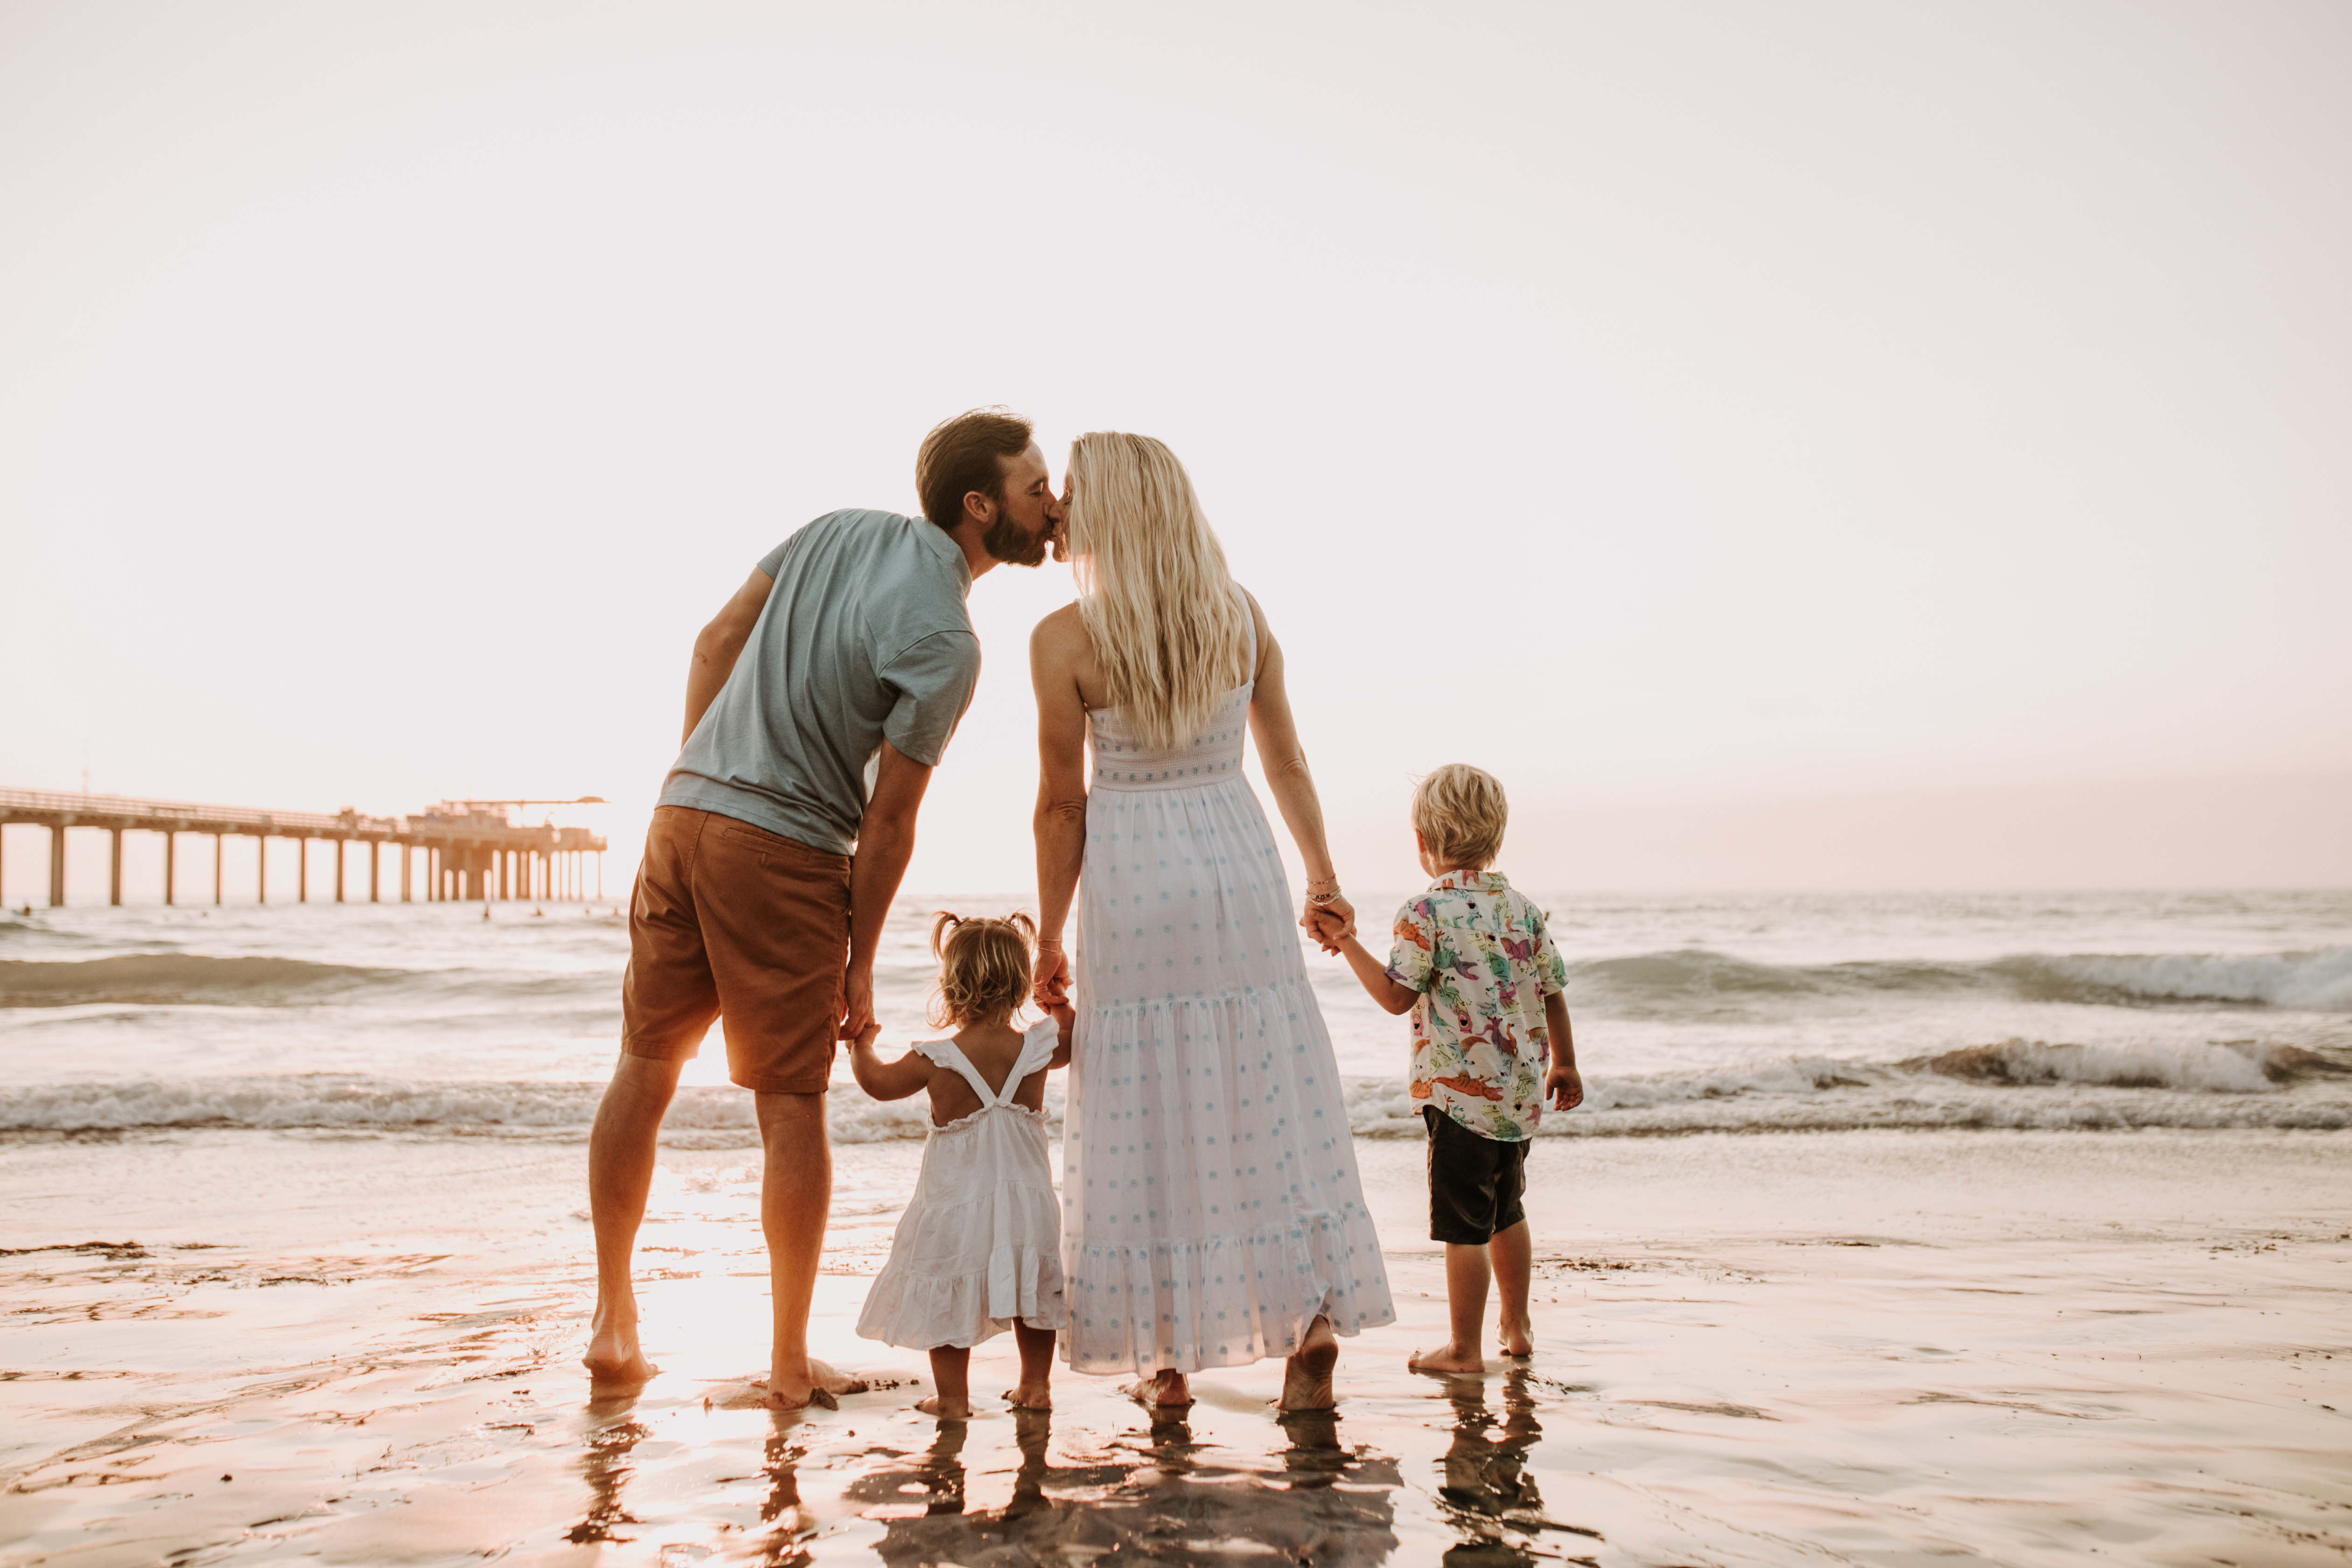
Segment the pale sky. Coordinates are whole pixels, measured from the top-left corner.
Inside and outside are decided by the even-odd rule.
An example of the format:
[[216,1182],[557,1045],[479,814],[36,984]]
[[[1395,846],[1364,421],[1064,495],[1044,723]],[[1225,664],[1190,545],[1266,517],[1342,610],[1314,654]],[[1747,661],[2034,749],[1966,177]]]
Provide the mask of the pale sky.
[[[1392,888],[1414,879],[1401,819],[1412,774],[1468,760],[1503,776],[1525,829],[1506,856],[1546,886],[1872,885],[1968,878],[1884,829],[1840,840],[1841,799],[1955,801],[1989,844],[2062,796],[2095,833],[2103,789],[2154,823],[2147,859],[2076,858],[2046,833],[1981,875],[2010,883],[2352,880],[2352,8],[2337,4],[1051,5],[0,4],[0,784],[300,808],[409,812],[446,795],[604,795],[624,868],[674,751],[691,636],[774,542],[835,507],[911,510],[914,447],[943,415],[999,402],[1034,416],[1055,474],[1075,434],[1121,427],[1168,440],[1289,651],[1294,697],[1349,881]],[[910,889],[1024,887],[1034,762],[1024,637],[1070,579],[1001,567],[971,596],[987,660],[981,695],[934,785]],[[1758,803],[1794,803],[1820,853],[1750,855]],[[2164,826],[2184,780],[2207,793],[2193,856],[2166,859]],[[5,896],[37,896],[37,840],[9,836]]]

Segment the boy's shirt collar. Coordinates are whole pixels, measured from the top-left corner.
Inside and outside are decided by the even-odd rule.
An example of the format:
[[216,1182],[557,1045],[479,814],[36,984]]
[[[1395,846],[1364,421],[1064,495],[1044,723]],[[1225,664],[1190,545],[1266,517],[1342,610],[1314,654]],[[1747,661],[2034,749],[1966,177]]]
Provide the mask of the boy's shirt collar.
[[1490,869],[1478,870],[1461,868],[1444,873],[1432,883],[1428,891],[1433,892],[1451,890],[1496,892],[1508,889],[1509,884],[1502,873]]

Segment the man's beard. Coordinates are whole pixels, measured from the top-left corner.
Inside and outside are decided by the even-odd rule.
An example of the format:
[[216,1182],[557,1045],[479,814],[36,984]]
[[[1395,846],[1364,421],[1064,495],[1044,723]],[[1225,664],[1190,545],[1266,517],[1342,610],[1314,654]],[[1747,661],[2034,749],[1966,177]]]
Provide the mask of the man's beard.
[[998,562],[1033,567],[1040,565],[1045,558],[1051,530],[1034,535],[1019,524],[1008,511],[1000,511],[1000,516],[982,536],[982,545],[986,553]]

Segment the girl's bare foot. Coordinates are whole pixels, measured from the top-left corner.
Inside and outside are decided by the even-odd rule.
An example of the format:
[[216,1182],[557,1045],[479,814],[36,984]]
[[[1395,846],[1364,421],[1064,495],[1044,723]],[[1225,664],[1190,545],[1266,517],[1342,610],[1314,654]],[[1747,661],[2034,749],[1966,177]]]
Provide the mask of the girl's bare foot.
[[1433,1352],[1415,1352],[1408,1360],[1408,1368],[1414,1372],[1439,1375],[1465,1374],[1482,1374],[1485,1369],[1482,1356],[1475,1346],[1465,1350],[1450,1342]]
[[943,1419],[968,1420],[971,1414],[967,1401],[950,1401],[942,1396],[935,1395],[919,1400],[915,1406],[919,1412]]
[[1338,1353],[1336,1339],[1326,1318],[1319,1315],[1313,1320],[1298,1350],[1286,1360],[1284,1389],[1276,1406],[1283,1413],[1330,1409],[1337,1404],[1332,1377]]
[[1150,1411],[1186,1409],[1193,1403],[1185,1374],[1171,1370],[1161,1370],[1151,1378],[1127,1386],[1124,1392]]
[[1052,1408],[1048,1385],[1043,1383],[1034,1384],[1022,1384],[1005,1392],[1003,1398],[1015,1409],[1040,1411],[1048,1411]]

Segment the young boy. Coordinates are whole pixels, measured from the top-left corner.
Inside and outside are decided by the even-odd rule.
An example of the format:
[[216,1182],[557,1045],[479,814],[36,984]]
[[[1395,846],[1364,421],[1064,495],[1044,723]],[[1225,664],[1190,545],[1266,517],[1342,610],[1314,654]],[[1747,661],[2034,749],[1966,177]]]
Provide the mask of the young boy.
[[1499,1283],[1501,1348],[1507,1357],[1533,1353],[1528,1307],[1532,1243],[1523,1207],[1525,1155],[1547,1100],[1564,1112],[1584,1098],[1563,996],[1566,972],[1538,910],[1489,867],[1499,851],[1507,817],[1500,784],[1481,769],[1448,763],[1422,781],[1413,796],[1412,817],[1422,866],[1436,880],[1397,914],[1392,952],[1385,967],[1350,936],[1338,947],[1372,999],[1392,1015],[1412,1011],[1411,1096],[1421,1103],[1427,1131],[1432,1239],[1445,1243],[1451,1339],[1441,1350],[1412,1356],[1409,1367],[1429,1373],[1483,1373],[1483,1322],[1490,1276]]

